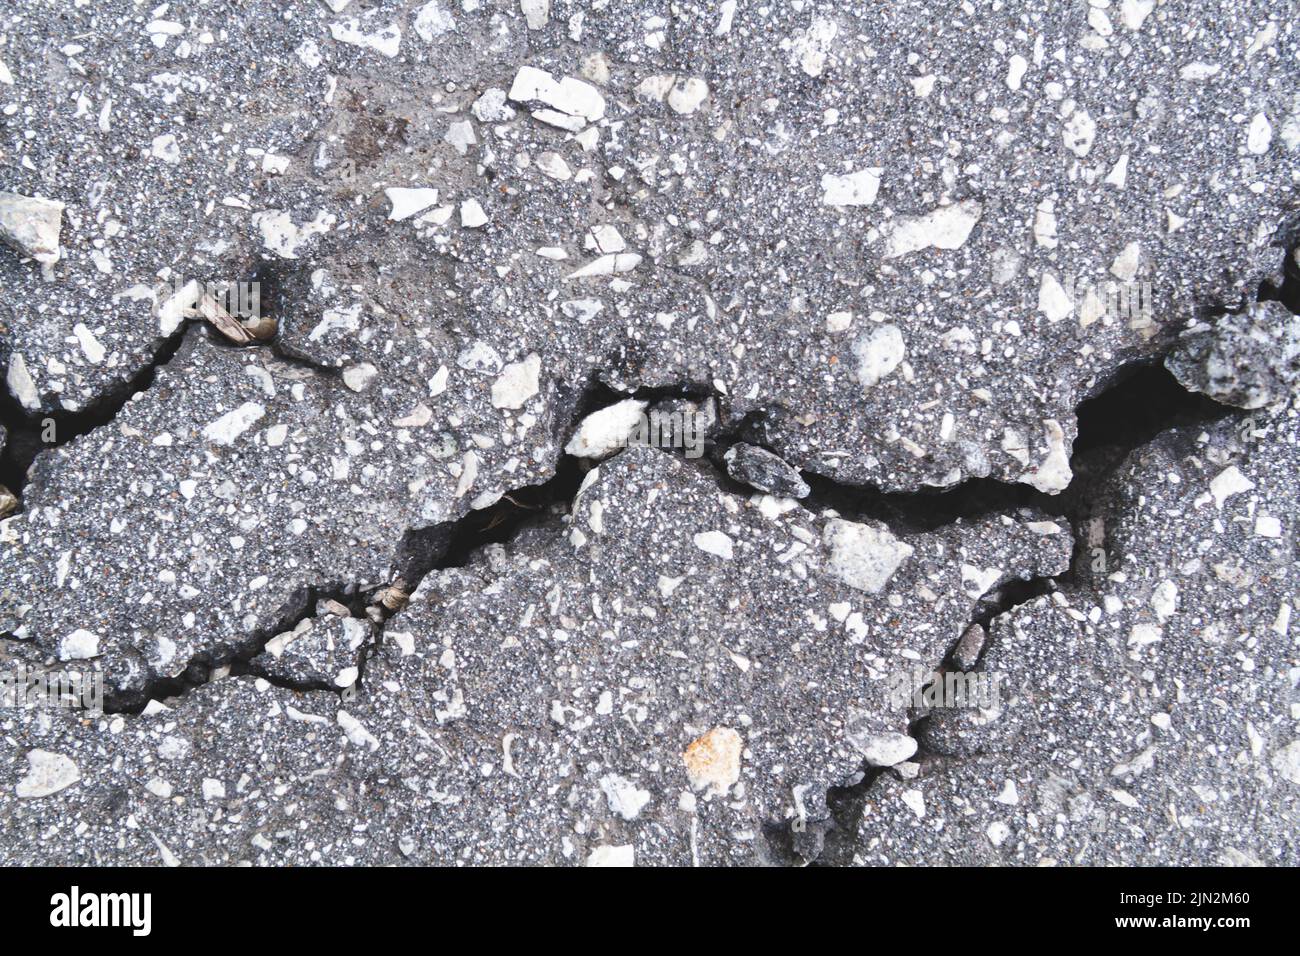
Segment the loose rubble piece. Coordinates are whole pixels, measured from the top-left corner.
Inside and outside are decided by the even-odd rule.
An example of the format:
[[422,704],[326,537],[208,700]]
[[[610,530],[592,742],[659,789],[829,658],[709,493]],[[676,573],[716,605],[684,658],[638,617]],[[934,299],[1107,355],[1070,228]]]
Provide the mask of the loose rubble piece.
[[1300,383],[1300,320],[1277,301],[1252,304],[1245,312],[1220,315],[1209,324],[1199,324],[1183,334],[1164,363],[1184,387],[1191,391],[1204,393],[1216,401],[1245,409],[1256,409],[1285,400],[1293,394]]
[[730,476],[761,491],[780,497],[800,499],[808,496],[810,489],[796,470],[777,456],[757,446],[737,442],[723,455],[727,471]]
[[836,847],[834,861],[867,864],[1091,864],[1296,865],[1300,860],[1300,797],[1296,633],[1292,619],[1300,582],[1294,551],[1300,432],[1294,405],[1274,414],[1221,422],[1208,429],[1171,432],[1133,453],[1112,479],[1103,546],[1087,557],[1088,586],[1037,598],[993,620],[980,672],[996,681],[997,693],[976,705],[932,709],[920,737],[923,756],[904,773],[889,771],[868,790],[857,830]]
[[[6,735],[25,742],[0,761],[0,814],[21,832],[86,823],[73,852],[106,861],[159,862],[158,840],[179,862],[315,862],[750,863],[779,858],[766,834],[826,817],[826,789],[860,780],[865,760],[902,760],[909,715],[888,697],[893,673],[937,664],[966,626],[978,597],[960,566],[1000,569],[989,579],[1057,573],[1068,565],[1071,537],[1020,517],[1000,516],[908,538],[911,553],[874,596],[841,580],[834,555],[820,542],[827,519],[768,496],[738,497],[684,459],[653,448],[633,447],[590,473],[568,519],[539,525],[465,568],[430,573],[402,612],[389,620],[355,696],[301,695],[253,677],[225,677],[134,716],[110,715],[84,722],[65,712],[8,711],[0,722]],[[22,794],[29,748],[47,749],[75,765],[81,780],[42,800]],[[120,801],[111,817],[98,810],[111,793]],[[9,845],[5,856],[21,858],[22,845]]]

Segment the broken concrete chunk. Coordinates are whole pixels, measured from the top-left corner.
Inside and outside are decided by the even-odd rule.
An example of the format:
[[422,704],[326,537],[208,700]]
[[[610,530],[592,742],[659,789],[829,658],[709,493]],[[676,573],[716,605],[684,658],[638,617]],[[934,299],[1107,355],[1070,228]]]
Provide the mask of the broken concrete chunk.
[[823,531],[823,539],[830,551],[828,565],[831,574],[851,587],[872,594],[880,593],[900,566],[913,554],[914,549],[885,529],[836,518],[829,521]]
[[1255,302],[1242,313],[1220,315],[1208,326],[1198,325],[1181,336],[1165,360],[1165,365],[1184,387],[1191,391],[1202,393],[1221,403],[1245,409],[1258,409],[1278,402],[1293,394],[1300,380],[1300,319],[1289,313],[1280,302]]
[[0,239],[20,253],[42,263],[53,264],[60,259],[60,233],[64,203],[37,197],[29,197],[9,192],[0,192]]
[[804,498],[811,492],[798,471],[778,456],[760,447],[745,443],[736,443],[724,455],[724,460],[729,476],[759,490],[783,498]]

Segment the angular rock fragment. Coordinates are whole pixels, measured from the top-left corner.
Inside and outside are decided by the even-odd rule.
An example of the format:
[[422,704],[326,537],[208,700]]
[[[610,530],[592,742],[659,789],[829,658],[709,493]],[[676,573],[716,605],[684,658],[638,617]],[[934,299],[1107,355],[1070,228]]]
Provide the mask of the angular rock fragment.
[[21,254],[42,263],[51,264],[58,262],[60,257],[60,236],[64,203],[36,197],[29,197],[10,192],[0,192],[0,240]]
[[1182,334],[1164,364],[1186,389],[1202,393],[1221,403],[1247,409],[1257,409],[1284,400],[1294,394],[1300,379],[1300,319],[1293,315],[1278,301],[1252,303],[1244,312],[1219,315],[1208,325],[1201,324]]
[[832,574],[856,589],[872,594],[878,594],[884,589],[897,570],[915,551],[910,545],[899,540],[886,529],[839,519],[833,519],[825,525],[824,540],[829,550],[829,568]]
[[741,442],[732,446],[723,456],[728,474],[733,478],[759,490],[779,497],[800,499],[808,496],[810,489],[796,470],[782,459],[760,447]]

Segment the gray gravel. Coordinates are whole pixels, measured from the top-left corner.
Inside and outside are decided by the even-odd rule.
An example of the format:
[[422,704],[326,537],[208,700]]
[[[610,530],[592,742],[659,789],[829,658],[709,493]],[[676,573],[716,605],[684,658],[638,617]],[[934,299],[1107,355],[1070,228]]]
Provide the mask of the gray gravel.
[[[1177,2],[934,4],[346,0],[229,4],[60,3],[0,6],[0,418],[10,517],[0,514],[0,645],[11,665],[92,669],[104,679],[110,714],[13,707],[0,712],[0,860],[35,860],[18,833],[67,833],[84,862],[788,863],[1296,863],[1295,570],[1297,319],[1279,302],[1255,302],[1300,237],[1292,201],[1300,173],[1296,19],[1266,0],[1223,0],[1190,12]],[[1225,406],[1217,424],[1160,433],[1080,501],[1077,408],[1139,363],[1163,364],[1181,387]],[[959,666],[1007,678],[998,713],[915,704],[937,670]],[[236,329],[196,310],[193,282],[258,283],[260,320]],[[953,521],[894,521],[901,502],[913,517],[959,502]],[[61,435],[26,463],[44,423]]]

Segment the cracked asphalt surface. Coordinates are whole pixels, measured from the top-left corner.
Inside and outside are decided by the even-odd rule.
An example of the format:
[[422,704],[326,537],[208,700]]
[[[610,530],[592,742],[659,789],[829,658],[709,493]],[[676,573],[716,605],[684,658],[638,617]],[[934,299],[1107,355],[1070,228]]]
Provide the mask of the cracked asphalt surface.
[[[905,3],[408,0],[0,2],[0,481],[0,664],[7,674],[74,670],[102,681],[101,708],[7,705],[0,710],[0,863],[40,863],[39,833],[87,864],[1009,865],[1300,864],[1300,655],[1296,636],[1300,359],[1300,21],[1265,0]],[[226,285],[257,292],[250,312],[217,294]]]

